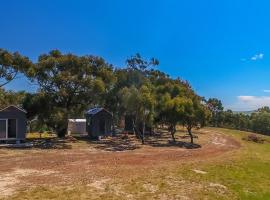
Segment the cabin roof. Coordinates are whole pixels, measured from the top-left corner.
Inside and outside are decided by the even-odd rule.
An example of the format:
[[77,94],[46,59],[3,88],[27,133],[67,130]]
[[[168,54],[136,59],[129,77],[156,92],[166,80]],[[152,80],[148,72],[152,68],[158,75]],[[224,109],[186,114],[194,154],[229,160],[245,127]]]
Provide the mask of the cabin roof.
[[0,112],[4,111],[11,107],[12,107],[22,112],[27,113],[27,111],[17,106],[13,105],[10,105],[2,109],[0,109]]
[[95,107],[97,108],[88,109],[90,110],[86,111],[86,114],[90,115],[94,115],[98,113],[103,110],[109,113],[110,115],[111,113],[105,109],[101,107]]

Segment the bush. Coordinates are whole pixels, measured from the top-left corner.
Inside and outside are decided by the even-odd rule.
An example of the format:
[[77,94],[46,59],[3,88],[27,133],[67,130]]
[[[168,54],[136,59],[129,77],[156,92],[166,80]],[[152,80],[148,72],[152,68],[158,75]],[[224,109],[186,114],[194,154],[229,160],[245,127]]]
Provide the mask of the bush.
[[257,143],[264,143],[265,140],[261,137],[255,134],[249,134],[248,136],[243,138],[243,140],[251,141]]

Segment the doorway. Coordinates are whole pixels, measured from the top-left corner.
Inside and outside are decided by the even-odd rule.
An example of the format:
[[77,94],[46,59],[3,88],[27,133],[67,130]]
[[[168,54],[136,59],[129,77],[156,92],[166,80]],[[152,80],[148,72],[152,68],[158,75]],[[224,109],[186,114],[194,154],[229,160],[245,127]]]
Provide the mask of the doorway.
[[4,139],[15,138],[17,137],[17,120],[15,119],[0,119],[0,139]]
[[105,133],[105,120],[104,119],[100,119],[99,122],[99,128],[100,134],[104,135]]
[[17,120],[15,119],[8,119],[8,138],[16,138],[17,134]]

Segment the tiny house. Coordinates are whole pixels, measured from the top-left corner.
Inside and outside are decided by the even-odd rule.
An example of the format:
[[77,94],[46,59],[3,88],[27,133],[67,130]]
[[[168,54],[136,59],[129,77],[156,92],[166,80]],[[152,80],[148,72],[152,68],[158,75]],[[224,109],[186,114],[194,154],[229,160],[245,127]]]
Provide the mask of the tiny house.
[[113,119],[112,115],[110,112],[103,108],[94,108],[89,110],[85,113],[86,121],[86,131],[87,131],[89,136],[93,138],[97,138],[100,136],[110,136],[112,135],[112,131]]
[[0,141],[13,141],[11,140],[18,141],[25,140],[27,127],[26,111],[19,107],[12,105],[9,106],[1,110],[0,111]]

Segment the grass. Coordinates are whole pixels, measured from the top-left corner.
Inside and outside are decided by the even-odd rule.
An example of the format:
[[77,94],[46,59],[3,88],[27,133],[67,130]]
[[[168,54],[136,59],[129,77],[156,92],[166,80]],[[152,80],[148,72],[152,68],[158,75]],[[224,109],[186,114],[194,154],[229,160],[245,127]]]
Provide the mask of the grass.
[[[229,199],[233,198],[238,199],[270,199],[270,169],[269,171],[270,163],[270,145],[267,141],[265,144],[259,144],[241,140],[245,135],[250,133],[238,131],[223,129],[211,129],[221,131],[226,134],[232,136],[241,142],[242,148],[238,151],[231,154],[229,158],[215,162],[207,163],[202,163],[199,168],[207,172],[207,174],[198,176],[191,173],[186,169],[183,171],[180,170],[179,174],[184,175],[185,180],[192,180],[206,185],[210,183],[216,183],[224,185],[229,191],[228,195],[225,195],[221,198],[225,199]],[[209,194],[207,190],[206,191],[202,191],[198,192],[200,195]],[[213,199],[217,198],[218,196],[214,197],[219,193],[214,193]],[[265,136],[264,138],[269,142],[269,137]],[[222,197],[219,195],[219,199]]]
[[56,137],[56,135],[51,133],[45,132],[40,133],[36,132],[30,132],[32,133],[27,133],[27,139],[38,139],[42,138],[43,139],[47,139]]
[[[147,171],[142,170],[135,173],[140,173],[135,176],[130,177],[114,178],[102,184],[100,189],[94,188],[85,184],[78,184],[67,187],[37,187],[32,189],[19,192],[9,199],[226,199],[249,199],[254,200],[261,199],[270,200],[270,137],[264,136],[267,141],[263,144],[259,144],[243,140],[241,139],[249,133],[233,130],[223,129],[207,128],[209,130],[222,133],[231,136],[241,143],[241,148],[235,151],[225,153],[219,157],[205,160],[197,160],[193,162],[184,163],[168,163],[168,165],[158,169]],[[205,174],[194,173],[193,169],[197,169],[206,172]]]
[[241,140],[245,135],[249,133],[232,130],[222,129],[224,133],[232,136],[240,141],[243,147],[233,156],[235,158],[231,161],[224,161],[223,163],[211,164],[212,165],[206,164],[202,167],[210,173],[198,181],[211,181],[220,182],[228,187],[232,191],[235,196],[241,199],[270,199],[270,169],[269,171],[270,163],[270,148],[269,137],[263,137],[268,141],[264,144],[259,144],[245,141]]

